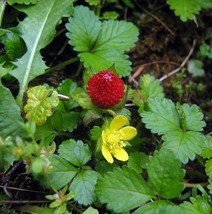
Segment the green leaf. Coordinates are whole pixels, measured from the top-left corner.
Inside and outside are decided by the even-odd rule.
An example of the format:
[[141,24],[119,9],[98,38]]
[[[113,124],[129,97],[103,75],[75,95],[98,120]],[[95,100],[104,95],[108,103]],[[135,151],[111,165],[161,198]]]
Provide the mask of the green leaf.
[[193,18],[194,15],[198,14],[201,9],[202,6],[201,1],[203,0],[177,0],[179,1],[173,0],[167,0],[167,5],[168,3],[170,7],[173,11],[174,10],[175,15],[180,17],[181,20],[185,22],[186,21]]
[[160,197],[167,199],[172,199],[179,196],[184,187],[182,183],[183,178],[184,176],[184,172],[181,168],[181,162],[174,157],[172,153],[169,150],[163,149],[155,152],[153,157],[150,160],[148,165],[147,166],[147,170],[149,177],[149,178],[155,189]]
[[210,203],[207,199],[206,197],[203,197],[199,195],[197,195],[196,198],[192,197],[190,199],[192,203],[186,201],[182,204],[179,206],[183,208],[186,214],[211,214],[212,212],[212,208]]
[[52,167],[50,168],[48,176],[48,182],[50,182],[50,185],[57,189],[60,189],[70,182],[77,172],[77,169],[68,162],[59,156],[57,155],[51,155],[49,159],[50,159]]
[[149,159],[147,155],[144,154],[146,153],[140,152],[132,152],[134,153],[130,153],[129,159],[127,163],[128,167],[135,170],[137,173],[141,173],[142,172],[142,168],[146,168],[146,165],[149,161]]
[[94,191],[95,190],[95,186],[99,177],[99,174],[96,172],[92,170],[86,170],[79,173],[78,174],[74,179],[70,186],[69,190],[75,194],[74,198],[78,203],[86,206],[92,204],[96,199],[96,195]]
[[171,203],[170,201],[161,200],[159,201],[155,201],[147,204],[143,206],[142,206],[134,212],[132,213],[135,214],[185,214],[183,209],[180,207]]
[[1,42],[4,46],[5,51],[7,56],[10,61],[15,60],[23,55],[25,51],[25,45],[22,39],[16,34],[11,31],[3,29],[0,29],[0,40]]
[[27,92],[27,94],[28,100],[27,98],[27,103],[24,107],[24,112],[25,110],[27,120],[31,121],[38,125],[41,125],[45,123],[47,118],[48,117],[52,115],[52,109],[58,105],[59,103],[58,95],[56,91],[53,91],[53,89],[46,89],[46,87],[44,86],[39,86],[41,85],[30,88]]
[[99,138],[101,138],[102,128],[98,126],[94,126],[90,131],[90,138],[94,141],[98,141]]
[[149,111],[144,111],[142,114],[141,112],[142,120],[146,125],[146,128],[151,129],[152,133],[164,134],[168,133],[171,131],[175,130],[179,130],[179,126],[180,122],[179,120],[179,116],[174,104],[171,100],[157,97],[158,98],[152,98],[148,99],[148,101]]
[[99,214],[98,210],[93,208],[94,207],[89,207],[81,214]]
[[185,130],[198,131],[202,131],[204,126],[207,124],[203,121],[202,120],[204,116],[197,105],[194,105],[190,106],[187,104],[183,104],[182,106],[178,105],[177,106],[180,115],[181,121],[181,125],[184,131]]
[[90,159],[91,155],[91,153],[87,144],[85,144],[80,140],[76,141],[71,139],[69,140],[63,141],[61,145],[59,147],[59,155],[63,158],[70,162],[76,166],[80,167],[86,164],[89,159]]
[[188,159],[193,160],[195,159],[196,155],[196,154],[200,154],[202,146],[203,146],[204,142],[204,136],[197,132],[191,131],[189,131],[185,132],[180,130],[176,130],[166,134],[162,137],[164,141],[163,147],[172,151],[176,158],[180,160],[181,162],[186,163],[188,162]]
[[204,143],[202,147],[202,151],[201,154],[203,158],[212,158],[212,136],[206,136],[205,139]]
[[142,97],[145,101],[149,98],[162,97],[164,97],[163,88],[160,84],[160,81],[154,78],[155,77],[148,74],[144,74],[146,75],[143,75],[139,83],[139,84],[141,88],[140,90]]
[[197,77],[199,76],[200,77],[204,76],[205,72],[203,68],[203,62],[199,60],[195,59],[191,59],[190,61],[189,59],[187,66],[188,72],[192,74],[192,76]]
[[208,178],[212,179],[212,159],[210,159],[206,161],[205,168],[206,174],[210,177]]
[[26,44],[27,48],[27,53],[14,64],[18,67],[12,71],[11,70],[11,75],[18,79],[20,84],[20,88],[18,98],[19,106],[21,103],[23,98],[23,94],[28,86],[29,81],[40,75],[44,73],[46,68],[47,68],[39,51],[52,41],[56,32],[55,28],[63,16],[70,15],[72,6],[72,0],[63,0],[62,2],[59,0],[46,0],[44,1],[38,1],[38,3],[34,5],[29,7],[23,6],[19,6],[18,9],[26,13],[27,17],[22,21],[21,21],[17,27],[17,30],[24,40]]
[[52,117],[51,116],[52,131],[55,130],[58,132],[67,131],[71,131],[75,128],[76,128],[78,124],[80,121],[80,114],[81,113],[72,111],[63,113],[64,112],[56,111]]
[[146,202],[153,197],[153,193],[152,193],[151,189],[143,178],[133,170],[126,167],[122,168],[124,169],[117,168],[111,172],[106,173],[103,177],[98,180],[96,188],[96,192],[99,199],[101,203],[106,203],[108,209],[118,213],[122,213],[127,212],[132,209],[137,207],[142,204]]
[[0,86],[0,95],[1,93],[0,100],[0,136],[4,138],[5,138],[10,135],[13,136],[20,135],[21,133],[21,128],[20,124],[23,123],[23,119],[22,119],[20,110],[15,101],[10,91],[6,88],[1,85]]
[[130,23],[123,21],[110,20],[108,21],[100,22],[93,12],[89,11],[87,7],[80,6],[76,7],[72,18],[69,19],[70,24],[65,25],[70,32],[66,35],[70,40],[70,44],[73,45],[75,50],[79,52],[80,60],[84,63],[85,67],[89,67],[95,73],[99,72],[100,70],[107,69],[114,65],[117,73],[121,76],[127,76],[130,71],[130,62],[124,52],[130,49],[134,44],[137,40],[138,35],[138,31],[137,27]]
[[27,5],[31,4],[35,4],[40,0],[7,0],[7,2],[11,5],[16,4],[14,3],[22,4],[26,4]]
[[74,50],[80,52],[87,52],[92,51],[94,45],[98,35],[101,28],[101,22],[99,21],[97,16],[95,16],[94,12],[89,10],[87,7],[81,6],[77,6],[74,11],[73,18],[69,18],[69,22],[66,26],[66,27],[69,32],[68,34],[67,32],[67,37],[71,40],[69,41],[72,46],[74,46]]
[[103,19],[117,19],[119,16],[119,14],[115,11],[107,11],[103,13]]
[[100,4],[100,0],[84,0],[91,6],[95,5],[96,6]]

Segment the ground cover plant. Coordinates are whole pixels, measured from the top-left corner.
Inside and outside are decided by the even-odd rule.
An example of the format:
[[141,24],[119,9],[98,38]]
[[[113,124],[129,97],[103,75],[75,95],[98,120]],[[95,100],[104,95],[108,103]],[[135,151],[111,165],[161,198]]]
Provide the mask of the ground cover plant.
[[212,42],[210,25],[212,2],[208,0],[193,0],[167,1],[89,0],[82,1],[66,0],[0,0],[0,161],[0,213],[43,213],[48,214],[83,213],[87,214],[106,213],[145,213],[212,214],[211,198],[212,188],[212,155],[210,101],[210,70],[212,54],[211,44]]

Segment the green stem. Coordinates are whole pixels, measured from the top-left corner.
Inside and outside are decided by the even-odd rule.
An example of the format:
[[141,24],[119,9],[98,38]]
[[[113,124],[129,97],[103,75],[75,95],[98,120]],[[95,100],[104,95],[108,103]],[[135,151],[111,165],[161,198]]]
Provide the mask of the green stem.
[[62,69],[62,68],[66,67],[66,66],[71,64],[79,60],[79,57],[75,57],[73,58],[72,58],[57,65],[48,69],[46,72],[47,73]]
[[6,6],[6,0],[1,0],[0,3],[0,28],[2,23],[2,22],[4,14],[4,13]]

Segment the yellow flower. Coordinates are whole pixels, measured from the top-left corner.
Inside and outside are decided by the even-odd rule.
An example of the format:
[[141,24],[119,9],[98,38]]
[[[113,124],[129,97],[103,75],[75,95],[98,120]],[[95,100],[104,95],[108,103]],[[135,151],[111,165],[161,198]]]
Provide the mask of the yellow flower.
[[113,156],[117,159],[121,161],[127,161],[129,157],[128,158],[128,153],[125,151],[123,147],[127,146],[126,145],[124,141],[130,140],[136,136],[137,132],[136,128],[135,128],[131,126],[124,126],[127,125],[129,121],[126,117],[122,115],[117,115],[111,122],[109,126],[105,128],[102,132],[101,139],[102,137],[102,145],[101,150],[104,157],[109,163],[113,163]]

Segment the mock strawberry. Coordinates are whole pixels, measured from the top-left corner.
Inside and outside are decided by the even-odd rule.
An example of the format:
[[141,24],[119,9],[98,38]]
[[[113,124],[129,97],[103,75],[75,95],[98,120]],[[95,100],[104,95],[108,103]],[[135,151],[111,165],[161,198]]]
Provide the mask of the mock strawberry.
[[97,106],[103,108],[110,108],[114,106],[119,103],[124,96],[124,84],[122,80],[114,73],[111,71],[107,70],[103,70],[91,77],[88,82],[87,91],[93,103]]

